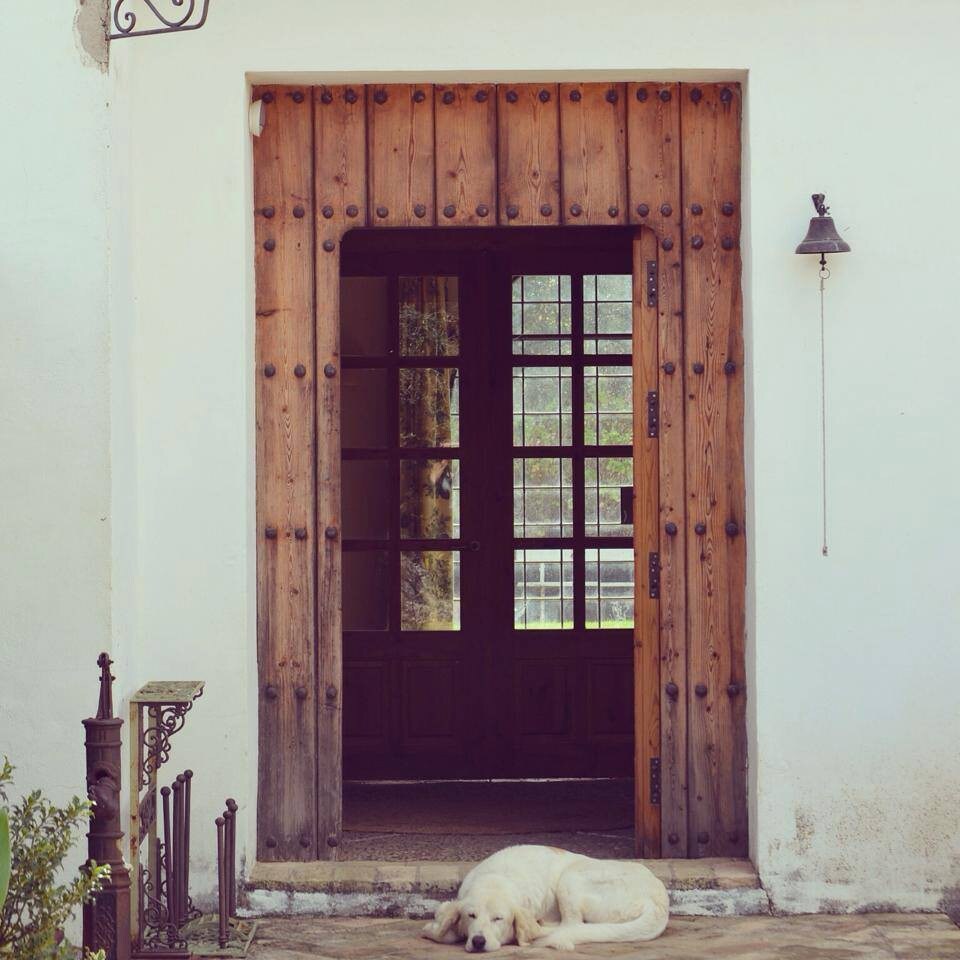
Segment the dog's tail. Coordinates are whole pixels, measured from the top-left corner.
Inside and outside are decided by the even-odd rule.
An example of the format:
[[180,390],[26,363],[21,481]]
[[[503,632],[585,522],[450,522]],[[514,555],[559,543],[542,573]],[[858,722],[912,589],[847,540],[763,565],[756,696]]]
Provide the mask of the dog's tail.
[[648,941],[659,937],[667,927],[670,912],[666,906],[649,900],[640,916],[630,921],[614,923],[588,923],[562,924],[552,929],[546,937],[535,942],[535,946],[552,946],[551,941],[561,944],[572,944]]

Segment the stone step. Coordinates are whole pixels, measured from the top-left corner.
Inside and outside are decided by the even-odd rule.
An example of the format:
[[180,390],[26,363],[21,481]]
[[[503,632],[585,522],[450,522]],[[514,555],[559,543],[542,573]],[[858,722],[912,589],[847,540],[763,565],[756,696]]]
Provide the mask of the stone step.
[[[324,916],[432,916],[438,902],[453,898],[464,876],[475,864],[467,862],[437,861],[318,861],[308,862],[256,863],[244,883],[243,916],[292,915],[314,914]],[[751,915],[769,912],[769,903],[756,871],[748,859],[708,858],[694,860],[666,859],[646,862],[652,871],[662,879],[670,892],[672,913],[692,915]]]

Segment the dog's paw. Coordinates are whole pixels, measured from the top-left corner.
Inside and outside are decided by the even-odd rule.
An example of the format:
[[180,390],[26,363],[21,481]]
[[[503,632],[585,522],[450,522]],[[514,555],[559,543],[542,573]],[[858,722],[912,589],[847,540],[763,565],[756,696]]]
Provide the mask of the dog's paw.
[[573,951],[576,946],[575,942],[567,936],[555,934],[550,934],[545,937],[538,939],[534,945],[538,947],[547,947],[559,951]]
[[439,924],[435,921],[430,921],[423,926],[421,930],[421,937],[431,940],[436,941],[440,939],[439,932]]

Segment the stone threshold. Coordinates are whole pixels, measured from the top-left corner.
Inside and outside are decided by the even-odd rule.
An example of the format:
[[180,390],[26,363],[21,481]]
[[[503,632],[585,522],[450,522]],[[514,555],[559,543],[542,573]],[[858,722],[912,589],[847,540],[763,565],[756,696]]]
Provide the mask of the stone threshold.
[[[315,861],[309,862],[255,863],[244,883],[243,914],[250,916],[306,914],[329,916],[430,916],[439,901],[453,898],[464,876],[474,864],[469,862],[433,861]],[[664,882],[671,894],[671,908],[674,913],[696,915],[749,915],[769,912],[769,903],[753,864],[746,859],[706,858],[693,860],[671,859],[647,861],[647,865]]]

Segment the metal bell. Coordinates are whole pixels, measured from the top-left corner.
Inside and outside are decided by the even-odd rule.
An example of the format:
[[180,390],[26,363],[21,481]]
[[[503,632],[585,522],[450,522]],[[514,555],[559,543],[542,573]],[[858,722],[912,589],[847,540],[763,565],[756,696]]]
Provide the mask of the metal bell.
[[825,204],[825,194],[813,194],[812,199],[817,213],[817,217],[811,218],[808,231],[804,239],[797,247],[795,253],[800,254],[819,254],[849,252],[852,247],[839,236],[832,217],[828,216],[829,209]]

